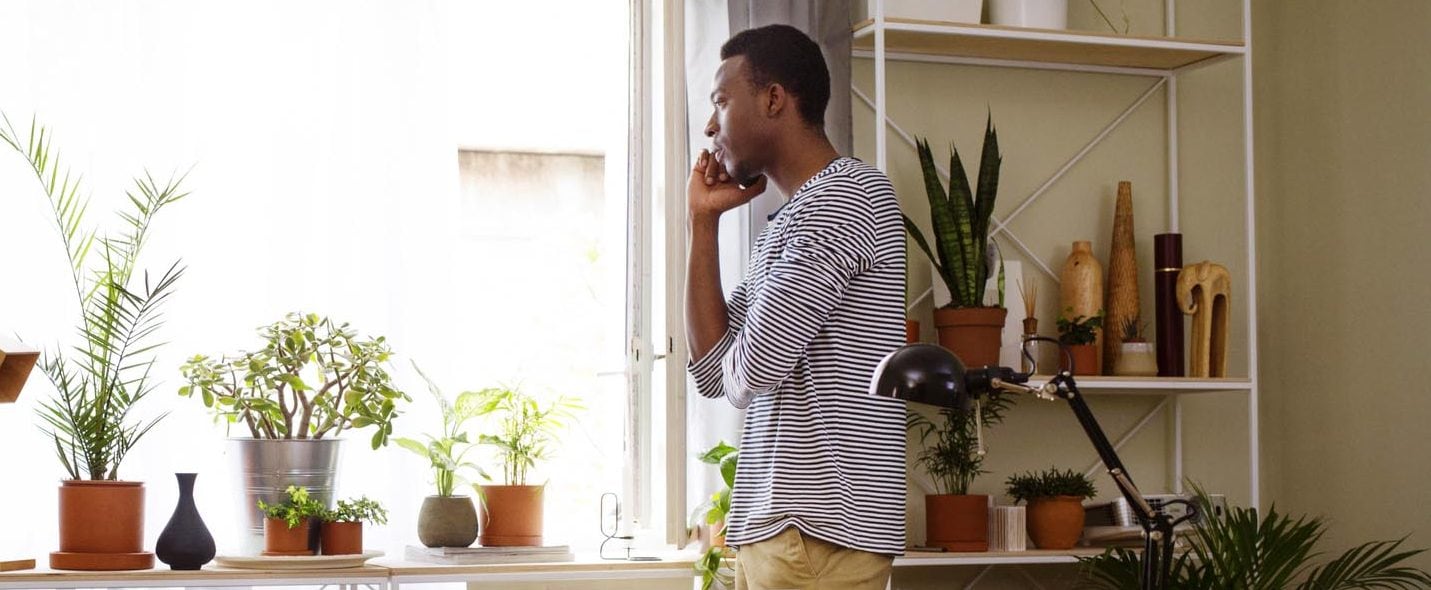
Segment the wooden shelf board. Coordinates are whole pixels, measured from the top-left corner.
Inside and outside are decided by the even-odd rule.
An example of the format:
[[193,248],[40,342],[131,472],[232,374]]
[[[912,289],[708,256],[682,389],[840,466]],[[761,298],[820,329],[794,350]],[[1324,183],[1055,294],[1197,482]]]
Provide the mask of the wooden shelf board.
[[911,567],[961,565],[1035,564],[1074,563],[1081,557],[1091,557],[1103,554],[1104,548],[1077,548],[1069,550],[1046,550],[971,552],[907,552],[905,556],[895,558],[894,567]]
[[[1075,378],[1080,389],[1087,395],[1160,395],[1172,393],[1207,393],[1251,390],[1252,383],[1248,378],[1177,378],[1155,377],[1083,376]],[[1038,386],[1047,382],[1049,375],[1035,375],[1030,380],[1029,385]]]
[[[885,47],[895,60],[899,54],[907,54],[1093,66],[1172,70],[1246,53],[1245,44],[1240,41],[1216,41],[1161,37],[1116,36],[1079,31],[1035,29],[987,25],[890,18],[885,21]],[[853,48],[872,52],[874,48],[873,20],[867,20],[855,26]]]

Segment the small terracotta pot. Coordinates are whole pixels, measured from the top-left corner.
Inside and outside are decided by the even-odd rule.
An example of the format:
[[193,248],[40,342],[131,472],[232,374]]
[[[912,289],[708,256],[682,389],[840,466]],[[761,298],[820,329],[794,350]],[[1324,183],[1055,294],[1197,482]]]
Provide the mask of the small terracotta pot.
[[917,320],[907,319],[906,322],[906,344],[915,344],[921,342],[921,335],[920,324]]
[[538,546],[542,545],[544,487],[527,485],[514,486],[483,485],[480,489],[479,516],[479,543],[483,546]]
[[727,525],[723,519],[710,525],[711,537],[711,546],[718,548],[725,548],[725,525]]
[[320,548],[322,555],[347,555],[363,553],[363,522],[325,522],[321,525]]
[[1082,534],[1085,514],[1080,497],[1073,496],[1059,496],[1032,499],[1028,502],[1027,515],[1029,537],[1039,549],[1058,550],[1073,548]]
[[927,539],[926,545],[956,552],[980,552],[988,550],[988,495],[927,495],[925,499]]
[[143,552],[144,490],[142,482],[96,480],[64,480],[59,490],[59,551],[51,553],[50,561],[52,569],[101,570],[119,570],[148,569],[153,567],[153,553]]
[[302,519],[297,526],[290,528],[285,520],[276,518],[265,518],[265,549],[262,555],[269,556],[290,556],[313,555],[314,551],[311,542],[311,523],[309,518]]
[[1008,309],[998,307],[957,308],[940,308],[933,311],[940,345],[954,353],[967,368],[973,368],[998,364],[1002,334]]
[[[1073,375],[1096,376],[1101,374],[1098,358],[1098,344],[1081,344],[1079,345],[1071,345],[1067,347],[1073,357],[1074,364]],[[1060,370],[1068,370],[1068,358],[1060,351]]]

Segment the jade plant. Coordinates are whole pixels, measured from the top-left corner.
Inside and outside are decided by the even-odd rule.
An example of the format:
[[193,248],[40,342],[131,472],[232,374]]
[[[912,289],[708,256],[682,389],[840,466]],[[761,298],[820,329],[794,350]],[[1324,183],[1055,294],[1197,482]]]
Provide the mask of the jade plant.
[[951,297],[948,308],[965,308],[984,307],[983,298],[988,282],[992,279],[991,270],[997,266],[998,307],[1004,307],[1004,281],[1002,265],[996,265],[997,247],[990,238],[991,221],[996,201],[1001,158],[996,132],[990,116],[987,122],[977,182],[972,190],[957,149],[951,147],[949,187],[946,191],[939,176],[928,141],[920,139],[917,145],[928,200],[934,240],[933,247],[922,232],[907,215],[902,218],[909,234],[934,264],[936,272],[947,287]]
[[164,322],[162,312],[185,268],[176,260],[155,277],[139,267],[140,255],[152,232],[158,214],[188,195],[181,188],[184,176],[161,184],[149,175],[135,179],[133,192],[127,192],[126,210],[118,212],[123,226],[113,234],[88,225],[89,198],[78,174],[73,175],[54,148],[53,134],[32,120],[27,136],[17,133],[7,116],[0,115],[0,140],[21,155],[42,186],[64,249],[78,315],[79,344],[47,350],[38,366],[57,391],[54,398],[41,402],[38,412],[48,426],[44,430],[70,479],[117,480],[120,464],[139,441],[165,416],[137,420],[132,410],[156,388],[152,370],[161,341],[157,335]]
[[[718,466],[722,479],[723,487],[712,494],[711,498],[696,509],[692,519],[694,525],[702,523],[712,526],[712,535],[717,534],[714,525],[724,525],[731,507],[731,494],[734,484],[739,452],[737,448],[729,445],[723,441],[719,441],[716,445],[699,456],[699,460],[704,463]],[[722,588],[733,588],[733,576],[730,568],[725,567],[724,561],[733,555],[728,549],[712,540],[712,545],[695,561],[694,570],[702,579],[702,590],[709,590],[718,584]]]
[[182,396],[200,395],[204,405],[229,424],[242,423],[255,439],[318,439],[337,436],[346,431],[372,427],[371,446],[375,449],[386,444],[393,429],[392,422],[398,415],[397,403],[411,398],[394,387],[386,366],[392,354],[384,337],[361,338],[349,325],[313,314],[293,313],[259,331],[266,344],[261,350],[215,359],[200,354],[183,363],[181,371],[187,383],[179,392]]
[[305,487],[291,485],[286,488],[287,499],[277,504],[268,504],[261,500],[257,502],[259,508],[266,517],[284,521],[290,529],[298,527],[307,519],[322,519],[328,510],[322,502],[312,498]]
[[1006,480],[1006,493],[1016,501],[1026,502],[1040,498],[1065,497],[1076,497],[1081,500],[1093,498],[1097,493],[1092,480],[1084,475],[1071,470],[1062,471],[1054,468],[1038,472],[1030,472],[1012,475]]
[[399,446],[427,459],[433,471],[438,496],[451,497],[458,484],[467,485],[468,481],[460,475],[463,470],[472,470],[486,479],[490,479],[485,470],[473,463],[465,460],[466,455],[475,446],[462,428],[466,422],[480,415],[481,406],[477,392],[463,392],[455,400],[449,400],[438,387],[414,362],[413,367],[426,383],[429,391],[437,401],[443,425],[438,435],[424,434],[427,443],[414,439],[399,437],[393,439]]

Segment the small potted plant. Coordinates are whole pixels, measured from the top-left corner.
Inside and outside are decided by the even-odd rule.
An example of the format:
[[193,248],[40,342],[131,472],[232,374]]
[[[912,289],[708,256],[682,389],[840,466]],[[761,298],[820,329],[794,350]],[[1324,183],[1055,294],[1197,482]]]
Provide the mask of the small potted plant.
[[455,402],[448,400],[435,383],[430,379],[413,362],[413,367],[426,383],[429,390],[438,403],[443,427],[437,436],[425,434],[426,442],[408,438],[393,438],[398,445],[428,460],[433,471],[436,494],[425,498],[419,511],[418,524],[419,539],[426,547],[468,547],[478,538],[478,523],[476,510],[469,496],[453,493],[459,484],[465,488],[470,483],[460,474],[464,470],[471,470],[486,478],[486,472],[476,465],[464,459],[473,446],[463,428],[464,423],[480,414],[477,392],[465,392],[459,395]]
[[1007,494],[1016,501],[1027,502],[1027,519],[1030,538],[1038,548],[1056,550],[1072,548],[1082,535],[1084,520],[1083,500],[1096,496],[1096,490],[1091,480],[1085,476],[1072,470],[1062,471],[1051,468],[1038,473],[1030,472],[1011,476],[1006,480]]
[[[1097,345],[1097,330],[1101,327],[1103,315],[1101,311],[1093,317],[1079,315],[1074,317],[1072,308],[1065,308],[1065,314],[1057,319],[1057,325],[1060,342],[1069,354],[1060,353],[1060,366],[1062,370],[1072,370],[1074,375],[1100,375]],[[1072,366],[1069,365],[1071,355]]]
[[702,579],[702,590],[710,590],[718,585],[722,588],[734,588],[733,571],[726,566],[726,560],[734,556],[725,546],[725,521],[730,509],[730,495],[733,488],[738,458],[738,449],[721,441],[698,457],[704,463],[719,466],[723,487],[712,494],[711,499],[697,508],[692,519],[694,528],[705,527],[708,532],[709,548],[695,561],[694,570]]
[[1147,342],[1143,332],[1147,324],[1141,321],[1138,316],[1133,316],[1126,319],[1122,327],[1122,341],[1119,347],[1119,355],[1114,365],[1114,374],[1121,376],[1156,376],[1158,372],[1156,354],[1152,343]]
[[338,501],[336,509],[323,511],[320,538],[320,547],[322,555],[346,555],[363,553],[363,522],[380,525],[387,523],[387,512],[379,503],[364,496],[359,498]]
[[313,555],[316,540],[312,534],[312,524],[314,519],[321,519],[327,508],[319,501],[309,496],[308,488],[290,485],[286,490],[287,498],[278,504],[269,504],[259,499],[257,506],[265,516],[264,533],[265,543],[263,556],[290,556]]
[[[950,303],[933,311],[940,345],[952,351],[968,368],[998,364],[1002,333],[1007,314],[1004,304],[1004,281],[1002,265],[998,265],[997,246],[990,237],[991,220],[996,200],[1001,159],[996,132],[990,117],[987,122],[976,186],[972,189],[956,149],[951,152],[949,187],[947,193],[937,171],[929,143],[921,138],[917,145],[929,206],[934,240],[932,246],[911,218],[904,216],[905,227],[917,245],[930,259],[939,280],[943,281],[951,297]],[[994,305],[985,305],[985,292],[990,281],[997,281],[998,299]],[[998,275],[992,272],[998,266]]]
[[481,434],[478,442],[496,449],[502,469],[503,484],[479,485],[479,543],[484,546],[540,546],[542,542],[544,485],[528,485],[530,469],[550,457],[553,445],[575,411],[582,408],[574,399],[562,396],[546,404],[534,396],[514,387],[503,386],[485,389],[475,393],[479,413],[496,418],[496,434]]
[[908,416],[908,428],[921,430],[921,442],[924,447],[916,459],[934,480],[937,494],[925,495],[926,517],[926,545],[941,547],[948,551],[986,551],[988,547],[987,523],[988,515],[988,495],[969,495],[969,488],[974,478],[987,472],[981,468],[985,455],[980,429],[1000,423],[1013,398],[1009,396],[996,391],[981,397],[965,411],[954,409],[942,409],[943,425],[937,424],[921,414],[911,411]]

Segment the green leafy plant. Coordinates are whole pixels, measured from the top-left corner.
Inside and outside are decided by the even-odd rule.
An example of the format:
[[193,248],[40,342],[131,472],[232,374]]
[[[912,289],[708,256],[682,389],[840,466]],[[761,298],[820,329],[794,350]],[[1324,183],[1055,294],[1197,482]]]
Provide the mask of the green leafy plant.
[[917,461],[933,479],[939,494],[967,495],[973,479],[988,472],[981,468],[985,457],[980,431],[1002,422],[1004,414],[1013,402],[1011,395],[996,391],[982,396],[966,410],[950,408],[941,409],[943,424],[938,424],[921,414],[910,410],[907,419],[907,427],[912,430],[919,429],[922,448],[917,457]]
[[261,500],[257,502],[259,508],[266,517],[285,521],[289,529],[295,528],[301,524],[305,519],[314,518],[322,519],[327,512],[326,507],[319,501],[311,497],[306,487],[290,485],[286,488],[287,499],[278,504],[268,504]]
[[1082,345],[1095,343],[1097,339],[1097,329],[1101,328],[1104,314],[1101,310],[1093,317],[1079,315],[1073,316],[1072,308],[1065,308],[1065,314],[1056,320],[1060,343],[1067,345]]
[[347,323],[338,323],[315,314],[291,313],[282,320],[259,330],[267,345],[260,350],[215,360],[200,354],[183,363],[181,371],[187,382],[178,392],[185,397],[198,393],[205,405],[230,424],[241,421],[255,439],[318,439],[337,436],[347,429],[375,428],[370,443],[375,450],[388,442],[399,401],[411,401],[406,394],[394,388],[385,366],[392,354],[384,338],[360,339]]
[[324,511],[320,518],[326,522],[366,522],[379,525],[387,523],[387,511],[376,501],[364,496],[356,499],[338,500],[334,509]]
[[462,469],[471,469],[486,479],[490,479],[485,471],[475,464],[465,461],[465,456],[474,446],[463,429],[464,423],[480,415],[481,406],[477,392],[465,392],[459,395],[455,402],[449,401],[434,382],[423,373],[414,361],[413,366],[426,383],[429,391],[437,401],[442,419],[442,427],[438,436],[424,434],[427,440],[426,444],[415,439],[399,437],[393,439],[399,446],[423,457],[429,461],[434,472],[434,479],[439,497],[451,497],[457,484],[469,484],[459,473]]
[[[1376,541],[1360,544],[1321,564],[1314,564],[1322,554],[1316,548],[1327,528],[1320,518],[1303,516],[1295,518],[1279,513],[1274,506],[1263,516],[1255,509],[1233,507],[1221,515],[1213,512],[1211,503],[1199,489],[1197,500],[1205,516],[1202,523],[1179,537],[1188,541],[1188,550],[1176,555],[1171,563],[1168,588],[1172,590],[1218,590],[1232,588],[1250,590],[1338,590],[1371,589],[1407,590],[1431,588],[1431,573],[1404,564],[1425,551],[1401,549],[1405,538],[1392,541]],[[1078,588],[1117,590],[1138,587],[1141,568],[1139,553],[1118,547],[1093,558],[1080,558],[1082,573]]]
[[1006,481],[1006,493],[1016,501],[1027,502],[1034,499],[1067,496],[1077,497],[1081,500],[1093,498],[1097,493],[1092,480],[1080,473],[1070,470],[1062,471],[1052,467],[1041,472],[1027,472],[1023,474],[1011,475]]
[[[729,445],[723,441],[719,441],[715,446],[699,455],[699,460],[704,463],[718,466],[724,486],[712,494],[711,499],[698,507],[692,519],[694,525],[703,522],[708,525],[714,525],[725,521],[730,511],[731,494],[734,484],[739,452],[737,448]],[[719,584],[720,588],[734,588],[733,571],[725,565],[725,560],[732,556],[726,548],[714,544],[695,561],[694,570],[702,579],[702,590],[709,590]]]
[[[481,434],[477,442],[497,448],[505,485],[526,485],[529,472],[538,462],[551,458],[551,445],[565,428],[568,420],[574,418],[574,412],[584,409],[576,400],[563,395],[543,406],[536,397],[514,387],[499,386],[475,392],[475,403],[480,415],[490,415],[496,417],[498,434]],[[484,478],[491,480],[490,476],[483,472]]]
[[[943,187],[928,142],[921,138],[917,144],[930,210],[934,239],[934,249],[908,215],[903,217],[907,231],[932,262],[951,295],[950,308],[983,307],[983,296],[992,270],[995,266],[993,253],[997,252],[989,237],[990,223],[996,200],[1001,157],[998,148],[997,136],[990,116],[987,122],[976,188],[972,190],[957,150],[951,146],[950,178],[948,191]],[[1004,306],[1004,284],[1002,268],[999,264],[998,293],[998,307]]]
[[0,140],[24,157],[46,193],[66,254],[80,314],[77,330],[83,341],[67,351],[62,346],[46,352],[39,366],[56,390],[56,397],[41,403],[38,412],[49,427],[44,429],[70,479],[117,480],[119,467],[129,452],[165,415],[147,421],[130,419],[133,408],[158,385],[151,379],[156,350],[163,344],[154,339],[164,323],[161,311],[185,269],[176,261],[154,280],[146,270],[136,277],[139,258],[159,212],[188,195],[181,191],[183,176],[161,185],[148,174],[134,179],[135,189],[126,193],[130,210],[119,212],[124,229],[114,234],[87,227],[88,196],[82,193],[81,179],[64,166],[53,145],[53,134],[32,119],[28,135],[23,138],[4,115]]

